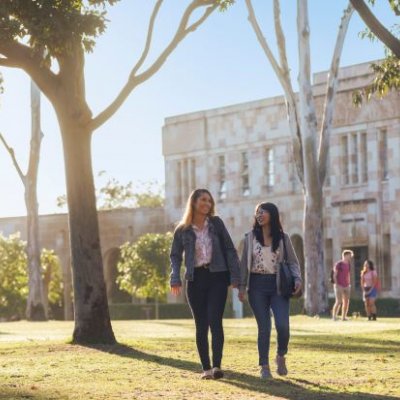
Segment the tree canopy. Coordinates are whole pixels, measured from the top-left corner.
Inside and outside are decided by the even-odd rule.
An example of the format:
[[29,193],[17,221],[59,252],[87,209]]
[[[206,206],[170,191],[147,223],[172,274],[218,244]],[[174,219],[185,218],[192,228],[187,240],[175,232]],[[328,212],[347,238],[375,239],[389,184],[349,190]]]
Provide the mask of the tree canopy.
[[146,234],[142,236],[133,244],[127,243],[121,246],[121,256],[118,265],[119,276],[117,282],[121,290],[124,290],[133,295],[140,298],[148,298],[148,297],[161,299],[165,298],[167,292],[169,287],[168,272],[170,247],[172,242],[172,232],[164,234]]

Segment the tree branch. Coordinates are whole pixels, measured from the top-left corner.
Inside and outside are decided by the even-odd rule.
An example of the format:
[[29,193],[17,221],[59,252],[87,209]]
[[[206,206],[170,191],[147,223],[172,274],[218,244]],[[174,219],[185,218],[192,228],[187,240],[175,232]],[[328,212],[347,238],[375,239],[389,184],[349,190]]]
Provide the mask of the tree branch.
[[154,24],[160,8],[163,2],[163,0],[158,0],[154,7],[150,20],[148,30],[145,47],[143,52],[140,58],[137,63],[132,70],[129,79],[133,79],[140,68],[146,59],[150,49],[153,34],[154,28]]
[[286,43],[281,21],[280,0],[274,0],[274,23],[280,59],[282,73],[284,78],[286,89],[284,88],[286,95],[286,101],[288,117],[292,136],[293,156],[299,178],[302,184],[304,183],[304,169],[302,151],[302,141],[300,127],[300,122],[298,116],[298,111],[295,94],[292,86],[289,67],[287,58]]
[[323,116],[320,137],[320,141],[318,162],[321,185],[323,183],[326,176],[330,137],[332,126],[334,107],[334,101],[338,85],[338,75],[340,62],[343,46],[350,20],[354,10],[350,2],[342,17],[338,32],[334,52],[332,58],[330,70],[328,76]]
[[0,42],[0,55],[3,56],[0,60],[0,65],[8,67],[13,67],[23,69],[33,79],[44,94],[51,99],[56,96],[56,90],[58,83],[58,76],[51,71],[48,67],[44,66],[42,53],[38,52],[34,52],[33,49],[17,41],[13,40],[14,41]]
[[370,30],[390,49],[397,58],[400,58],[400,40],[398,39],[378,20],[365,3],[364,0],[350,0],[351,3]]
[[299,178],[303,183],[303,166],[301,146],[301,139],[298,120],[298,115],[296,101],[296,97],[292,88],[286,54],[285,45],[285,41],[283,31],[280,20],[280,11],[279,2],[274,1],[274,19],[280,57],[281,63],[281,67],[278,63],[270,48],[257,20],[251,0],[246,0],[246,4],[248,11],[248,19],[264,52],[272,67],[284,91],[285,95],[289,123],[292,136],[293,148],[293,153]]
[[310,41],[310,32],[308,14],[308,0],[297,0],[297,20],[298,40],[299,62],[299,116],[302,139],[303,160],[305,165],[304,184],[309,191],[319,186],[318,180],[319,178],[317,167],[318,157],[315,136],[317,133],[317,121],[311,79],[311,64]]
[[[151,66],[141,74],[137,75],[138,65],[141,66],[145,59],[148,51],[147,47],[150,46],[150,41],[147,37],[147,43],[144,51],[140,59],[131,72],[127,82],[115,99],[111,104],[94,118],[90,124],[90,129],[95,130],[106,122],[120,107],[133,90],[139,85],[144,82],[157,72],[164,64],[167,59],[185,37],[190,33],[196,30],[211,14],[218,6],[218,3],[214,1],[193,0],[186,9],[179,24],[175,34],[171,41]],[[195,22],[188,26],[190,18],[195,10],[205,5],[209,5],[202,16]],[[152,15],[153,23],[158,11],[156,7],[161,5],[159,1],[156,5]],[[152,33],[153,28],[149,25],[149,33]]]
[[20,68],[20,65],[17,63],[7,58],[0,57],[0,66],[14,68]]
[[23,173],[17,160],[15,154],[14,149],[9,146],[7,142],[2,133],[0,133],[0,140],[3,144],[10,156],[14,166],[22,182],[25,187],[26,177]]

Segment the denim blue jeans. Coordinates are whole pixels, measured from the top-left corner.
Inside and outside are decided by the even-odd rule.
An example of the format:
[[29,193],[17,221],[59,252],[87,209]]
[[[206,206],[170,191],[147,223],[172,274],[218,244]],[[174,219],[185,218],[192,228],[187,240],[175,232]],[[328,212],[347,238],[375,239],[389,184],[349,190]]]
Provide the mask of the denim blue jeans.
[[259,365],[268,365],[271,330],[271,308],[273,313],[277,332],[277,354],[281,356],[287,354],[290,334],[289,325],[289,299],[285,298],[277,293],[276,278],[275,274],[257,274],[251,273],[248,292],[248,299],[256,319],[258,327],[258,341]]

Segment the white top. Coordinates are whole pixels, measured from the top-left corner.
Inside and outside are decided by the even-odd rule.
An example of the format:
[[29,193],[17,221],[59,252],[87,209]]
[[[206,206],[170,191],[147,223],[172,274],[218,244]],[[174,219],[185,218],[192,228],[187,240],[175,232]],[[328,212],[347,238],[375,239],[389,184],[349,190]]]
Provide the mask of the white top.
[[253,260],[251,270],[252,273],[267,274],[277,274],[277,269],[278,251],[272,253],[272,246],[263,246],[253,237]]

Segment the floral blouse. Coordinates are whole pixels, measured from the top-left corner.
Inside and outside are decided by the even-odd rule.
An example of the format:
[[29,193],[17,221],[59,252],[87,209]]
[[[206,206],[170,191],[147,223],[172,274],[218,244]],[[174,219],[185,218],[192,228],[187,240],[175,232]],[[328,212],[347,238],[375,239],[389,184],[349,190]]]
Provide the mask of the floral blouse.
[[211,263],[212,253],[212,241],[209,232],[208,220],[206,220],[203,229],[199,229],[196,225],[192,225],[194,232],[196,236],[195,249],[195,266],[200,266]]
[[267,274],[277,274],[277,262],[279,254],[279,249],[272,253],[272,246],[262,246],[254,237],[253,242],[253,260],[251,270],[252,273]]

